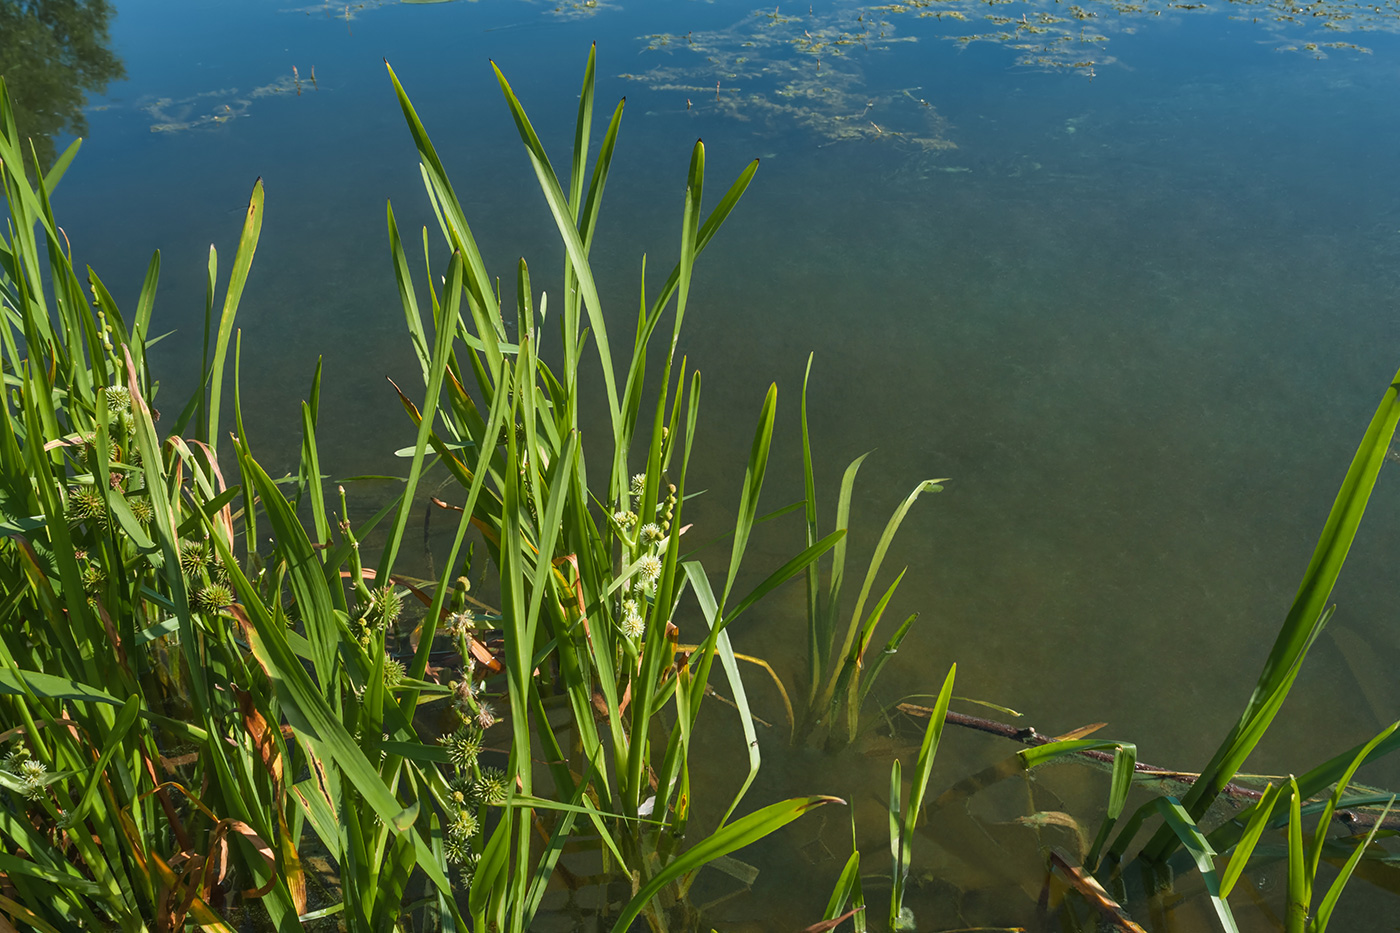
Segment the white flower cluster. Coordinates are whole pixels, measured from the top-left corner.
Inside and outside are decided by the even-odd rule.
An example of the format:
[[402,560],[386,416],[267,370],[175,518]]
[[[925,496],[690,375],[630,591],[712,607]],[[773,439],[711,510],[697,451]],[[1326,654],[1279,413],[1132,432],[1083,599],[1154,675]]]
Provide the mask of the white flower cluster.
[[659,487],[663,497],[647,517],[654,520],[646,521],[640,516],[649,483],[647,474],[642,473],[632,476],[629,488],[612,517],[623,545],[623,573],[627,575],[619,597],[619,625],[624,636],[633,644],[639,643],[645,635],[647,614],[664,572],[672,520],[677,500],[677,489],[672,483]]

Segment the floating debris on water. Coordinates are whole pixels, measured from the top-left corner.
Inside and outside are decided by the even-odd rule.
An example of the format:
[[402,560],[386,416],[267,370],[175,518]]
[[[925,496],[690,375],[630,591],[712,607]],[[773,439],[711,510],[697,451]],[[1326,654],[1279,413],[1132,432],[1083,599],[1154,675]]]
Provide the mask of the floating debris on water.
[[1145,22],[1230,11],[1230,19],[1254,21],[1271,34],[1278,49],[1325,58],[1328,51],[1371,54],[1368,47],[1323,36],[1350,31],[1400,32],[1400,0],[1361,3],[1356,0],[1235,0],[1203,2],[1172,0],[1085,0],[1066,6],[1059,0],[1030,0],[1031,9],[1009,14],[1001,9],[1013,0],[904,0],[878,5],[849,4],[819,12],[809,5],[806,15],[793,15],[778,8],[757,10],[728,29],[642,36],[643,54],[670,58],[646,71],[621,75],[663,93],[676,92],[688,109],[699,109],[698,96],[715,80],[714,106],[726,115],[776,128],[779,123],[804,127],[829,141],[875,139],[908,143],[927,150],[954,149],[946,122],[923,97],[914,98],[928,110],[918,119],[896,111],[910,91],[867,92],[861,62],[901,44],[927,40],[947,41],[964,48],[979,42],[1001,44],[1013,52],[1016,67],[1073,74],[1092,80],[1119,61],[1107,51],[1113,36],[1136,33]]
[[868,92],[862,68],[851,52],[886,51],[896,44],[915,41],[913,37],[898,36],[889,24],[873,18],[867,22],[863,8],[853,8],[833,14],[793,16],[774,10],[758,11],[729,29],[644,36],[645,52],[665,54],[675,60],[644,72],[621,75],[661,93],[674,93],[696,109],[709,108],[736,119],[753,122],[766,131],[783,131],[798,125],[822,139],[823,143],[875,139],[899,141],[926,151],[955,149],[946,120],[912,88]]
[[282,77],[266,85],[256,88],[244,95],[236,88],[224,89],[204,92],[180,99],[163,98],[148,98],[137,102],[137,106],[151,118],[150,131],[154,133],[170,133],[215,127],[247,115],[254,101],[265,97],[294,93],[299,94],[299,78],[294,75]]

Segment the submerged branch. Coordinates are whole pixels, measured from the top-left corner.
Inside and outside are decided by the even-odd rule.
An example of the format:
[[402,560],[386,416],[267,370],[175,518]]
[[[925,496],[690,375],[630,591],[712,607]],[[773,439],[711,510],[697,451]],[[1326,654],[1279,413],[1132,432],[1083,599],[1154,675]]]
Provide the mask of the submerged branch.
[[[948,711],[945,721],[949,724],[1012,740],[1030,747],[1042,746],[1059,739],[1039,733],[1034,727],[1019,728],[996,720]],[[1333,818],[1353,834],[1365,833],[1378,822],[1378,815],[1361,809],[1337,809]],[[1186,785],[1193,784],[1200,774],[1164,768],[1139,761],[1134,766],[1135,773],[1144,778],[1179,782]],[[1261,799],[1264,792],[1231,781],[1222,788],[1222,795],[1243,804],[1250,804]],[[1113,753],[1099,750],[1087,750],[1076,753],[1078,756],[1111,767],[1114,759]],[[916,718],[928,718],[932,712],[930,708],[911,703],[900,703],[895,707],[899,711]],[[1382,828],[1400,830],[1400,816],[1390,816],[1381,821]]]

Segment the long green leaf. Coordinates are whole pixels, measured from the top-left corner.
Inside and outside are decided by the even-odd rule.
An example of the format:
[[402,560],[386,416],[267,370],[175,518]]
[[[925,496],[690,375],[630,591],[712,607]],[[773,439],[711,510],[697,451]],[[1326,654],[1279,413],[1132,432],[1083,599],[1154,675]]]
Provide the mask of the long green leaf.
[[[1198,820],[1238,770],[1263,735],[1288,692],[1307,653],[1325,623],[1327,603],[1363,517],[1369,497],[1400,420],[1400,371],[1391,381],[1352,460],[1295,597],[1239,722],[1225,739],[1182,801],[1193,820]],[[1150,859],[1161,860],[1172,847],[1165,827],[1143,852]]]
[[648,880],[624,907],[612,929],[613,933],[624,933],[646,905],[669,883],[717,858],[735,851],[772,833],[813,809],[831,803],[846,803],[841,799],[828,796],[813,796],[802,798],[794,798],[770,805],[734,821],[690,848]]
[[264,193],[261,177],[255,183],[250,199],[231,274],[220,319],[211,374],[208,442],[217,448],[223,373],[228,346],[237,310],[249,273],[260,235],[263,215]]
[[898,834],[899,846],[892,896],[891,926],[898,928],[903,914],[903,900],[909,869],[912,862],[912,842],[946,719],[956,673],[956,664],[953,664],[945,678],[929,720],[912,775],[909,799]]
[[1247,867],[1248,861],[1271,817],[1277,799],[1283,790],[1283,786],[1270,783],[1266,787],[1263,797],[1253,809],[1253,813],[1221,876],[1220,891],[1222,897],[1227,897],[1237,881]]
[[1391,795],[1384,809],[1366,836],[1356,847],[1333,882],[1318,908],[1311,924],[1312,933],[1325,933],[1338,900],[1361,858],[1372,843],[1396,801],[1396,795]]
[[1215,852],[1180,802],[1175,797],[1159,797],[1154,802],[1166,825],[1176,836],[1191,855],[1197,867],[1222,927],[1228,933],[1240,933],[1227,901],[1221,892],[1219,880],[1214,865]]
[[577,277],[602,366],[606,394],[615,435],[620,426],[620,410],[616,382],[601,303],[581,237],[568,203],[541,143],[511,86],[499,68],[492,61],[492,66],[515,122],[559,233],[564,242],[574,273]]

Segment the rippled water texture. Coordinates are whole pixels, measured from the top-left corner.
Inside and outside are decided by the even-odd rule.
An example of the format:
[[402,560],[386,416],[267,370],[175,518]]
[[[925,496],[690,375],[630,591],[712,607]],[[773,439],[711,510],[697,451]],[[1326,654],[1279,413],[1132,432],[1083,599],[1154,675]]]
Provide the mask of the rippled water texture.
[[[729,524],[753,422],[768,382],[779,383],[779,438],[765,503],[773,509],[802,495],[796,409],[807,354],[815,353],[810,404],[823,520],[829,528],[841,469],[871,448],[855,499],[854,549],[863,556],[898,500],[921,479],[950,476],[946,491],[919,501],[886,566],[911,567],[889,617],[922,614],[876,691],[883,702],[934,691],[955,659],[960,694],[1014,707],[1050,735],[1100,720],[1154,764],[1199,768],[1235,719],[1289,603],[1355,445],[1400,358],[1400,103],[1396,5],[935,0],[891,4],[686,2],[325,4],[117,2],[106,46],[121,62],[61,128],[90,135],[56,202],[70,238],[124,305],[132,303],[153,248],[165,256],[156,328],[177,330],[153,354],[173,399],[187,394],[202,322],[207,244],[217,243],[226,269],[252,180],[266,180],[267,222],[243,309],[243,393],[255,449],[275,473],[294,466],[299,401],[324,354],[322,461],[336,476],[397,471],[389,451],[413,441],[384,376],[416,378],[387,253],[383,202],[390,197],[405,231],[432,221],[382,59],[395,65],[443,155],[493,270],[529,255],[537,284],[557,290],[560,250],[486,60],[500,63],[562,164],[588,41],[599,41],[599,106],[629,98],[594,260],[618,327],[633,316],[641,252],[650,251],[653,290],[675,254],[688,147],[703,136],[714,193],[756,155],[763,163],[748,197],[703,258],[682,349],[705,376],[697,499],[687,518],[710,530]],[[1388,466],[1336,596],[1340,608],[1251,770],[1299,771],[1368,737],[1399,715],[1400,491]],[[1032,922],[1040,869],[1031,830],[1001,823],[1027,812],[1026,785],[1015,782],[943,811],[917,846],[920,929]],[[788,753],[775,735],[752,801],[809,790],[848,795],[874,874],[884,870],[882,800],[891,756],[918,737],[909,725],[893,739],[876,730],[837,758]],[[798,826],[748,859],[764,868],[763,897],[728,901],[715,918],[773,930],[770,905],[791,929],[815,920],[850,844],[844,815]],[[768,658],[791,686],[803,671],[802,593],[788,588],[735,628],[737,649]],[[931,792],[1010,752],[1010,745],[949,733]],[[1034,806],[1094,812],[1105,788],[1101,774],[1047,774]],[[1342,929],[1393,929],[1397,903],[1358,883]],[[797,549],[792,522],[755,540],[763,572]],[[753,680],[760,716],[782,723],[777,694]],[[1173,915],[1182,929],[1210,929],[1199,899]],[[1254,886],[1278,910],[1283,890],[1262,871]],[[738,785],[738,754],[709,780]],[[1394,763],[1362,777],[1400,784]]]

